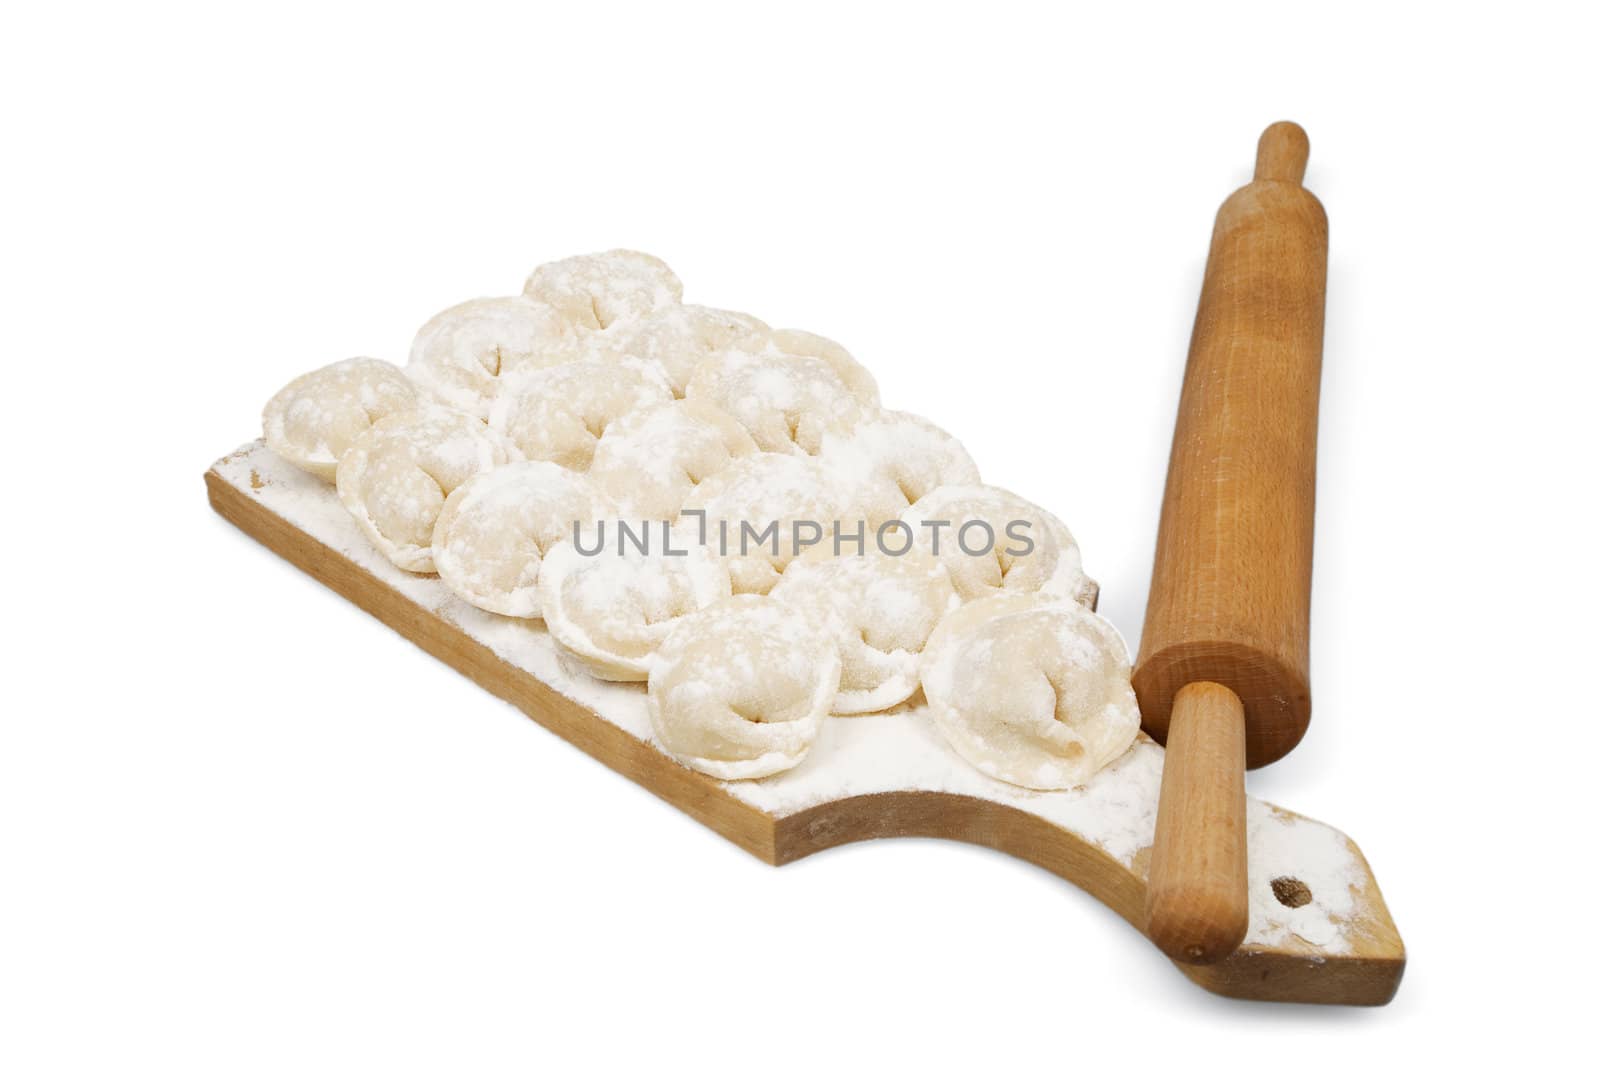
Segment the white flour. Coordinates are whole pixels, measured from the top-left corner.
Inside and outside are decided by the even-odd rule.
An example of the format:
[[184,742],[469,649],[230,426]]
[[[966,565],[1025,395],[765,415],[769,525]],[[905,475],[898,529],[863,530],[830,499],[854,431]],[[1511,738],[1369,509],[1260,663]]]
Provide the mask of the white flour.
[[[791,770],[763,780],[713,783],[743,802],[779,817],[849,796],[905,790],[943,792],[983,798],[1038,816],[1093,844],[1131,871],[1137,854],[1152,844],[1163,749],[1144,738],[1079,790],[1035,793],[985,777],[948,748],[934,730],[919,694],[906,710],[885,714],[828,718],[808,760]],[[652,741],[643,684],[600,682],[567,665],[542,623],[490,615],[459,600],[436,578],[405,573],[386,561],[362,534],[329,486],[273,455],[259,440],[218,462],[217,474],[320,542],[341,553],[425,609],[450,620],[507,662],[646,742]],[[1245,947],[1308,947],[1315,955],[1338,955],[1351,950],[1345,928],[1361,917],[1359,893],[1368,878],[1346,838],[1332,827],[1281,813],[1253,797],[1248,804],[1250,927]],[[1293,879],[1311,898],[1296,908],[1280,902],[1273,880]]]

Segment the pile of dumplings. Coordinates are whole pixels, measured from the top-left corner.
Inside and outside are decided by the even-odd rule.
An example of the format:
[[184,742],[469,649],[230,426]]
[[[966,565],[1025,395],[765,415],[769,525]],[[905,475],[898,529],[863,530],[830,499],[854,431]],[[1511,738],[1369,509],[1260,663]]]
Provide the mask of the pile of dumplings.
[[[462,601],[494,614],[543,622],[566,661],[605,681],[644,682],[656,743],[684,764],[721,779],[758,779],[803,762],[829,715],[902,714],[920,687],[935,725],[954,751],[990,777],[1032,789],[1074,788],[1130,747],[1140,726],[1126,647],[1114,629],[1091,611],[1096,587],[1082,572],[1077,545],[1062,521],[1018,496],[985,484],[964,446],[926,419],[882,408],[873,376],[840,345],[811,333],[773,329],[750,315],[683,303],[681,282],[659,258],[621,250],[560,260],[535,269],[520,296],[474,300],[442,311],[420,329],[404,369],[376,359],[347,359],[294,379],[265,406],[265,442],[285,460],[329,483],[367,538],[399,569],[436,575]],[[578,533],[621,521],[642,534],[595,551]],[[744,523],[778,532],[752,549],[717,533]],[[977,522],[991,531],[984,552],[956,546],[955,533]],[[1031,551],[993,535],[1023,522]]]

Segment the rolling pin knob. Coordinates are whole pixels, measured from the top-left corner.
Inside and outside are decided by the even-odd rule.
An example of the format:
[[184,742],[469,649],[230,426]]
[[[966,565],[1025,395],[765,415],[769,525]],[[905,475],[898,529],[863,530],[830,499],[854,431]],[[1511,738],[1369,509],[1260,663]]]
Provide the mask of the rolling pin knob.
[[1254,176],[1255,181],[1276,181],[1299,185],[1303,180],[1309,156],[1309,140],[1304,130],[1295,123],[1280,121],[1269,126],[1259,138]]
[[1218,210],[1176,420],[1145,624],[1133,678],[1145,731],[1167,747],[1146,904],[1146,932],[1165,952],[1184,963],[1222,959],[1240,944],[1248,925],[1243,771],[1279,759],[1297,744],[1310,722],[1309,621],[1317,427],[1327,255],[1327,219],[1318,200],[1301,186],[1310,147],[1304,131],[1294,123],[1275,123],[1261,135],[1253,181],[1229,197]]
[[1146,932],[1171,957],[1198,964],[1212,963],[1229,955],[1244,938],[1249,920],[1246,880],[1244,764],[1245,758],[1245,720],[1242,702],[1229,688],[1207,681],[1185,685],[1176,696],[1168,735],[1166,768],[1163,775],[1146,903]]

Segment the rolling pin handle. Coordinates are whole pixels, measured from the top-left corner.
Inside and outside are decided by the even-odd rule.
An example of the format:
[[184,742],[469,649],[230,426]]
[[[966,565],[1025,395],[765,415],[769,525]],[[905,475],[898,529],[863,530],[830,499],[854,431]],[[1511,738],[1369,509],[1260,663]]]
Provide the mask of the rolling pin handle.
[[1305,174],[1309,153],[1309,139],[1304,130],[1294,122],[1282,121],[1271,124],[1259,138],[1254,181],[1278,181],[1300,186]]
[[1230,688],[1210,682],[1192,682],[1176,694],[1170,723],[1147,890],[1146,935],[1174,960],[1194,964],[1211,964],[1230,955],[1244,939],[1249,920],[1244,779],[1245,765],[1245,713],[1240,699]]

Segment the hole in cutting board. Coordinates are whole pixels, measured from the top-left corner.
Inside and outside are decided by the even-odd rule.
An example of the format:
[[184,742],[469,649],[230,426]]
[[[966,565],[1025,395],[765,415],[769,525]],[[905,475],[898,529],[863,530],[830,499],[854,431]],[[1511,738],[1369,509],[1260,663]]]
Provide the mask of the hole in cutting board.
[[1299,879],[1285,876],[1273,879],[1270,884],[1276,899],[1288,908],[1299,908],[1311,903],[1313,899],[1310,889]]

